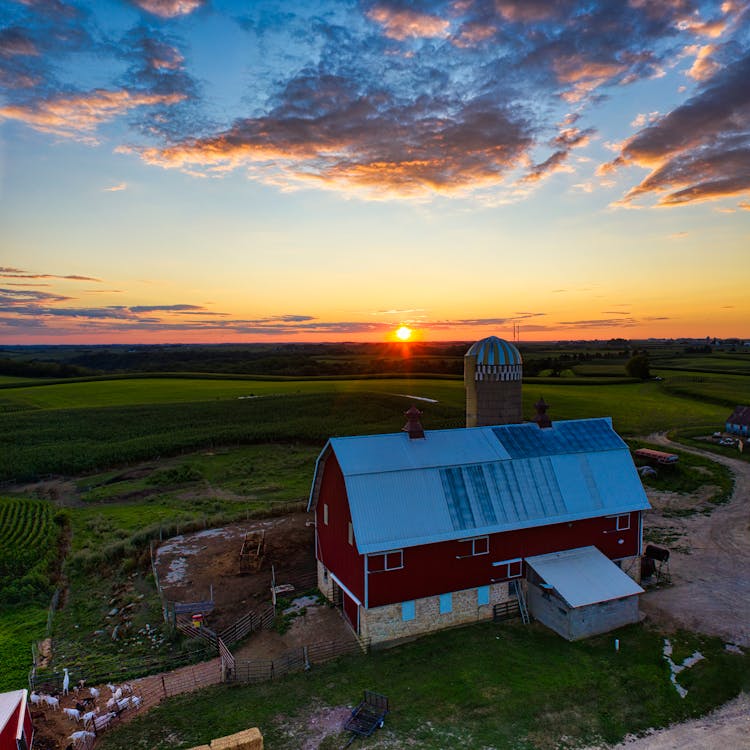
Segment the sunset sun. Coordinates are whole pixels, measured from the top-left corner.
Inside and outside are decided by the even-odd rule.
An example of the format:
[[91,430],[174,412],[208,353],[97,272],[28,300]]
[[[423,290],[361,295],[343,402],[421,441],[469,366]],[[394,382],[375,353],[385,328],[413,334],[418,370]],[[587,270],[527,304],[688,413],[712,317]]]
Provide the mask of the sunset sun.
[[402,326],[396,330],[396,335],[398,339],[402,341],[406,341],[410,339],[412,335],[412,329],[406,326]]

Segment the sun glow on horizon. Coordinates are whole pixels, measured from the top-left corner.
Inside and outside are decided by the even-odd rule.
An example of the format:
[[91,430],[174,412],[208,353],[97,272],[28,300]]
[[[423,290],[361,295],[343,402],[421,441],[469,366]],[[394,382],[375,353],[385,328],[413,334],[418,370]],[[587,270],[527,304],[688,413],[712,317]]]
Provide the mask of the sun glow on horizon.
[[412,329],[406,326],[402,326],[396,330],[396,336],[399,340],[404,341],[408,341],[411,337],[413,332]]

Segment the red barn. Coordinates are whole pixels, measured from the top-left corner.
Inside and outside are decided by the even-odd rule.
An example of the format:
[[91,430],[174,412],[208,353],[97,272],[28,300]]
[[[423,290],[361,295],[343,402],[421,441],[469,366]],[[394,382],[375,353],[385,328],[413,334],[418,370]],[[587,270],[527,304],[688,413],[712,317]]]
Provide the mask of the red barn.
[[[622,573],[639,580],[643,511],[650,507],[627,446],[614,431],[610,419],[604,418],[554,422],[543,428],[533,422],[425,432],[411,420],[408,433],[331,438],[318,458],[309,504],[316,518],[316,550],[319,589],[339,605],[354,631],[374,644],[492,617],[493,605],[538,591],[536,616],[546,623],[544,608],[556,599],[578,618],[576,627],[549,625],[560,632],[581,637],[637,620],[637,594],[643,591]],[[591,602],[581,595],[575,567],[568,558],[557,563],[537,556],[591,547],[575,560],[596,557],[597,595]],[[565,600],[565,591],[576,591],[575,601]]]
[[33,729],[28,702],[28,693],[26,689],[9,692],[0,693],[0,750],[28,750],[32,747],[33,735]]

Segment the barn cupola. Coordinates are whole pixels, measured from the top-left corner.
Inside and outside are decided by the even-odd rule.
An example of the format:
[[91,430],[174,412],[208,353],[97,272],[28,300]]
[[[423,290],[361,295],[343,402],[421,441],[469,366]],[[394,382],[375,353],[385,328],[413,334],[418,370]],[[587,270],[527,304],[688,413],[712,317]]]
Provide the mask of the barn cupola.
[[516,346],[495,336],[490,336],[473,344],[464,356],[464,383],[466,391],[466,426],[471,427],[521,423],[522,419],[521,389],[522,381],[522,357]]
[[407,422],[401,430],[407,433],[410,439],[414,439],[425,438],[425,434],[419,418],[421,417],[422,412],[412,405],[404,414],[407,418]]
[[535,404],[536,413],[533,420],[540,428],[550,428],[552,425],[551,419],[547,413],[548,405],[542,397]]

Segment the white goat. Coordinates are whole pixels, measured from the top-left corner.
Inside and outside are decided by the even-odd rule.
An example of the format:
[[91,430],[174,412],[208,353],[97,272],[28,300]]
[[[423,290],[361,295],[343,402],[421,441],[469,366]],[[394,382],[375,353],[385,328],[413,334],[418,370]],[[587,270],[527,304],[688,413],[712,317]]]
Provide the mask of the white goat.
[[91,687],[89,689],[90,695],[92,698],[97,699],[100,697],[100,692],[97,688]]
[[81,716],[82,721],[85,728],[92,723],[94,719],[97,714],[97,710],[93,710],[85,713]]
[[63,708],[63,711],[67,717],[77,722],[81,720],[81,714],[79,710],[75,708]]
[[64,675],[62,688],[64,696],[67,696],[69,692],[70,678],[67,668],[64,668]]
[[117,707],[119,711],[121,711],[125,709],[129,706],[130,702],[131,699],[129,697],[125,697],[117,701]]
[[100,731],[107,728],[112,719],[116,714],[109,712],[98,716],[94,717],[93,722],[95,731]]
[[46,703],[54,710],[59,710],[59,699],[53,696],[49,695],[44,695],[43,698]]
[[138,696],[133,695],[131,698],[131,705],[137,710],[139,709],[142,703],[142,699]]
[[119,701],[122,697],[123,693],[122,688],[118,687],[112,696],[116,699],[115,700]]
[[75,743],[77,743],[86,740],[91,740],[95,739],[96,735],[91,732],[83,730],[79,730],[71,734],[69,737]]
[[112,694],[114,694],[117,689],[117,688],[114,684],[110,683],[107,683],[106,687],[107,686]]
[[132,695],[133,693],[133,686],[128,683],[124,683],[121,687],[123,694],[128,694]]
[[117,702],[114,696],[107,700],[106,705],[107,709],[111,709],[115,707]]
[[29,697],[31,703],[36,706],[40,705],[43,701],[43,697],[32,690]]

